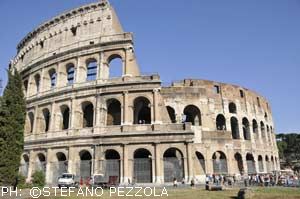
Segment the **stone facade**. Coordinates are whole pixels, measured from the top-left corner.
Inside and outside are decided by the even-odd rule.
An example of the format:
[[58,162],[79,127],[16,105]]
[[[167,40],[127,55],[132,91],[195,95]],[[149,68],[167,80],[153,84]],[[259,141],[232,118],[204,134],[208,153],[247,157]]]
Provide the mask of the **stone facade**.
[[[156,75],[144,76],[140,74],[134,51],[132,34],[123,31],[114,9],[107,1],[101,1],[68,11],[42,24],[20,42],[17,55],[11,63],[11,68],[20,71],[23,78],[27,104],[27,116],[25,128],[25,146],[21,164],[21,171],[29,180],[33,172],[40,169],[46,173],[47,183],[52,184],[62,172],[71,172],[82,178],[88,178],[91,174],[104,173],[109,179],[124,183],[133,182],[142,183],[171,183],[174,177],[189,182],[193,179],[197,182],[203,182],[205,174],[220,173],[230,175],[245,173],[265,173],[279,170],[279,161],[271,109],[266,99],[254,92],[238,86],[211,81],[186,79],[180,82],[174,82],[170,87],[162,87],[160,77]],[[112,78],[110,74],[110,62],[115,59],[121,59],[122,77]]]

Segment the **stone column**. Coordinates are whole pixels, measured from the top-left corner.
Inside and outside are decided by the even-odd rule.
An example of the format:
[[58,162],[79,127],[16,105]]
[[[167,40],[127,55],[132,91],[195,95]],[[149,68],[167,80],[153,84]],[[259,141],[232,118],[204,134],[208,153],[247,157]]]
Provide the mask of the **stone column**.
[[26,180],[26,182],[30,182],[31,181],[31,177],[34,171],[35,163],[35,158],[34,160],[35,155],[34,151],[30,151],[29,154],[29,161],[28,174]]
[[[52,102],[51,107],[51,112],[50,121],[49,128],[49,132],[52,132],[56,130],[56,117],[55,106],[56,106],[55,102]],[[60,115],[60,112],[59,113]]]
[[51,158],[50,159],[51,155],[51,151],[52,151],[51,149],[47,149],[46,160],[46,171],[45,176],[46,184],[51,184],[53,183],[52,180],[51,164],[51,160],[50,162]]
[[129,165],[128,149],[128,147],[125,143],[123,146],[123,173],[123,175],[121,181],[122,183],[127,184],[129,179],[131,183],[132,181],[132,177],[131,179],[129,168],[130,170]]
[[157,123],[160,124],[161,122],[160,112],[159,107],[159,97],[158,95],[159,89],[154,89],[153,92],[153,105],[154,119],[154,123],[157,124]]
[[73,147],[69,147],[68,150],[68,172],[76,175],[79,175],[79,173],[77,173],[77,161],[79,161],[78,155],[75,153],[77,152],[75,148]]
[[129,109],[128,105],[129,107],[128,95],[128,91],[124,91],[123,94],[123,119],[122,124],[124,125],[128,125],[130,124],[129,119]]
[[38,128],[38,120],[37,122],[38,118],[38,106],[35,106],[34,110],[35,108],[34,114],[33,129],[32,134],[37,134]]
[[193,178],[193,164],[192,151],[192,147],[191,143],[186,143],[186,148],[187,162],[188,178],[188,184]]
[[69,128],[72,129],[76,128],[78,126],[74,125],[76,124],[76,108],[77,108],[76,104],[76,100],[75,98],[71,98],[71,102],[70,113],[70,123]]
[[205,155],[204,153],[205,159],[205,168],[206,174],[212,174],[214,173],[213,166],[212,153],[211,153],[209,144],[206,144],[205,149]]
[[96,104],[95,113],[96,111],[95,118],[95,126],[98,127],[102,124],[100,124],[101,118],[100,120],[101,116],[101,110],[100,106],[101,106],[100,96],[99,94],[96,98]]
[[162,166],[160,165],[163,165],[162,158],[161,159],[161,154],[160,143],[156,143],[154,144],[155,152],[155,183],[159,184],[163,183],[163,179]]

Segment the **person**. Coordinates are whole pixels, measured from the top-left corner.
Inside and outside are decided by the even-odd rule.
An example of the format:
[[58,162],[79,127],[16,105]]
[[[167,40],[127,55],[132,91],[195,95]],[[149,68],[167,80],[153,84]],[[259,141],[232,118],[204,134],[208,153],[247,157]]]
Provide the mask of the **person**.
[[195,185],[194,179],[192,179],[191,182],[191,187],[194,187]]
[[177,187],[177,179],[175,177],[173,180],[173,186],[176,187]]
[[16,191],[18,184],[19,179],[18,178],[18,174],[15,178],[15,181],[13,185],[13,190]]

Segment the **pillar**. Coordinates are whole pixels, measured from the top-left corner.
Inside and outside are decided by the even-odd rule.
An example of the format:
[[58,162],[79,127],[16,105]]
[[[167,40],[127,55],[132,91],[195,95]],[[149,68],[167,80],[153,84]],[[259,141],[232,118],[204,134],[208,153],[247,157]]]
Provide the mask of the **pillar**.
[[[56,130],[56,116],[55,105],[56,105],[54,101],[51,105],[51,114],[50,119],[49,132],[52,132]],[[61,114],[60,111],[59,114]]]
[[154,118],[154,122],[155,124],[159,124],[162,123],[161,120],[161,116],[159,106],[159,89],[154,89],[153,92],[153,106]]
[[188,178],[188,184],[193,178],[193,164],[192,151],[192,147],[191,143],[186,143],[186,147],[187,161]]
[[52,180],[51,164],[51,160],[50,162],[51,158],[50,159],[51,155],[51,151],[52,151],[51,149],[47,149],[46,160],[46,171],[45,176],[46,184],[51,184],[53,183]]
[[132,178],[130,177],[129,162],[128,151],[128,147],[125,143],[123,146],[123,158],[122,156],[123,162],[123,175],[121,181],[122,183],[127,184],[128,184],[129,180],[131,181],[129,182],[132,182]]
[[160,163],[162,163],[161,154],[160,143],[156,143],[154,144],[155,152],[155,180],[154,178],[155,182],[155,183],[160,184],[163,182],[163,178],[162,165],[164,165]]
[[124,125],[128,125],[130,124],[129,117],[129,106],[128,95],[128,91],[124,91],[123,94],[123,119],[122,124]]
[[35,155],[34,151],[30,151],[29,154],[29,161],[28,174],[26,180],[26,182],[30,182],[31,181],[31,177],[34,171],[35,163],[35,158],[34,160]]

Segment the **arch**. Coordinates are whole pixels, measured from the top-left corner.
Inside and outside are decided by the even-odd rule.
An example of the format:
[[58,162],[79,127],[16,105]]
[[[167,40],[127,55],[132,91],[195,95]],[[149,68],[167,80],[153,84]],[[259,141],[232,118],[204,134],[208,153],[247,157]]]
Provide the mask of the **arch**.
[[48,73],[50,81],[50,88],[54,88],[56,86],[57,80],[57,75],[56,70],[52,68],[52,69],[49,70]]
[[123,74],[123,61],[121,56],[117,54],[114,54],[110,56],[109,57],[107,60],[108,65],[109,69],[109,76],[110,78],[115,77],[121,77]]
[[258,166],[259,172],[263,172],[264,171],[263,158],[260,154],[258,157]]
[[264,115],[265,121],[268,121],[268,115],[266,111]]
[[261,135],[264,139],[266,137],[265,128],[265,126],[263,122],[261,120],[260,125],[261,131]]
[[247,118],[243,118],[242,122],[243,126],[243,135],[245,140],[251,140],[250,131],[250,126],[249,122]]
[[94,113],[94,107],[92,103],[90,102],[85,102],[83,103],[82,104],[83,120],[83,128],[93,127]]
[[184,179],[184,166],[183,155],[181,151],[179,149],[175,148],[170,148],[166,150],[163,155],[164,167],[164,181],[167,182],[173,182],[173,181],[175,178],[180,181],[183,179]]
[[271,171],[269,158],[267,154],[265,157],[266,168],[266,172],[269,173]]
[[240,153],[235,153],[234,157],[236,161],[238,170],[241,175],[244,171],[243,161],[242,157]]
[[41,129],[45,132],[48,132],[49,131],[50,121],[50,112],[48,108],[44,108],[42,112],[43,112],[43,117],[44,121],[43,122],[43,127],[45,128]]
[[106,105],[107,103],[107,111],[106,124],[109,125],[121,125],[121,104],[118,100],[114,99],[109,99],[111,100],[107,100]]
[[216,129],[221,131],[225,131],[226,129],[226,120],[224,116],[225,115],[219,114],[216,119]]
[[84,180],[89,179],[91,175],[91,168],[92,164],[91,163],[92,157],[89,151],[85,150],[81,150],[79,154],[80,158],[80,174],[79,176]]
[[56,155],[56,161],[51,163],[50,166],[51,167],[50,171],[52,171],[52,183],[57,183],[57,179],[61,176],[62,176],[63,173],[67,173],[68,169],[68,164],[67,159],[65,153],[61,152],[57,152]]
[[116,150],[110,149],[105,151],[105,170],[104,168],[105,173],[104,174],[106,179],[109,179],[109,182],[112,184],[116,184],[120,182],[120,155]]
[[228,107],[229,109],[229,113],[236,114],[237,112],[237,108],[235,103],[231,102],[231,104],[230,102]]
[[201,117],[201,113],[198,107],[197,107],[193,105],[189,105],[184,108],[184,114],[186,118],[185,117],[185,122],[190,122],[193,124],[191,125],[200,126],[202,125]]
[[67,83],[68,85],[72,85],[74,83],[75,75],[75,67],[73,63],[68,63],[66,66],[67,79]]
[[175,110],[170,106],[166,106],[170,120],[172,123],[176,123],[176,117]]
[[248,174],[254,174],[256,173],[255,162],[253,155],[251,153],[247,153],[246,155],[246,159],[248,171]]
[[29,156],[27,154],[23,154],[21,161],[20,170],[21,175],[25,177],[26,178],[28,177],[29,163]]
[[28,90],[28,86],[29,84],[28,80],[25,80],[23,83],[25,94],[26,95]]
[[231,117],[231,124],[232,138],[235,139],[240,139],[239,130],[239,126],[237,118],[233,117]]
[[33,132],[34,118],[34,113],[33,112],[29,112],[28,114],[27,121],[27,126],[28,124],[27,128],[28,127],[27,131],[28,133],[32,133]]
[[97,60],[92,58],[93,59],[88,59],[86,62],[87,71],[87,75],[86,80],[88,81],[92,81],[96,80],[97,76]]
[[35,92],[38,93],[40,92],[40,85],[41,79],[39,74],[37,74],[34,76],[35,88],[36,89]]
[[194,168],[199,170],[199,174],[201,175],[205,175],[206,174],[205,163],[205,159],[201,152],[196,151],[195,154],[197,158],[198,162],[196,163],[198,163],[196,167]]
[[151,124],[151,106],[150,102],[147,98],[143,97],[139,97],[134,100],[134,124]]
[[46,171],[46,158],[44,154],[42,153],[38,153],[37,155],[35,168],[36,168],[37,171],[41,171],[45,173]]
[[258,133],[258,124],[256,120],[254,119],[253,118],[252,123],[253,133]]
[[70,110],[68,106],[64,105],[62,106],[61,107],[62,120],[61,129],[64,130],[69,129],[70,114]]
[[225,154],[223,154],[225,153],[221,151],[217,151],[213,154],[212,158],[213,164],[213,168],[214,174],[226,174],[228,173],[227,164],[227,159]]
[[274,158],[275,157],[271,156],[271,163],[270,161],[271,167],[270,165],[271,169],[271,173],[272,172],[276,169],[274,169],[275,167],[274,162]]
[[134,172],[133,183],[151,183],[152,181],[152,156],[150,152],[146,149],[142,148],[135,150],[134,155]]

